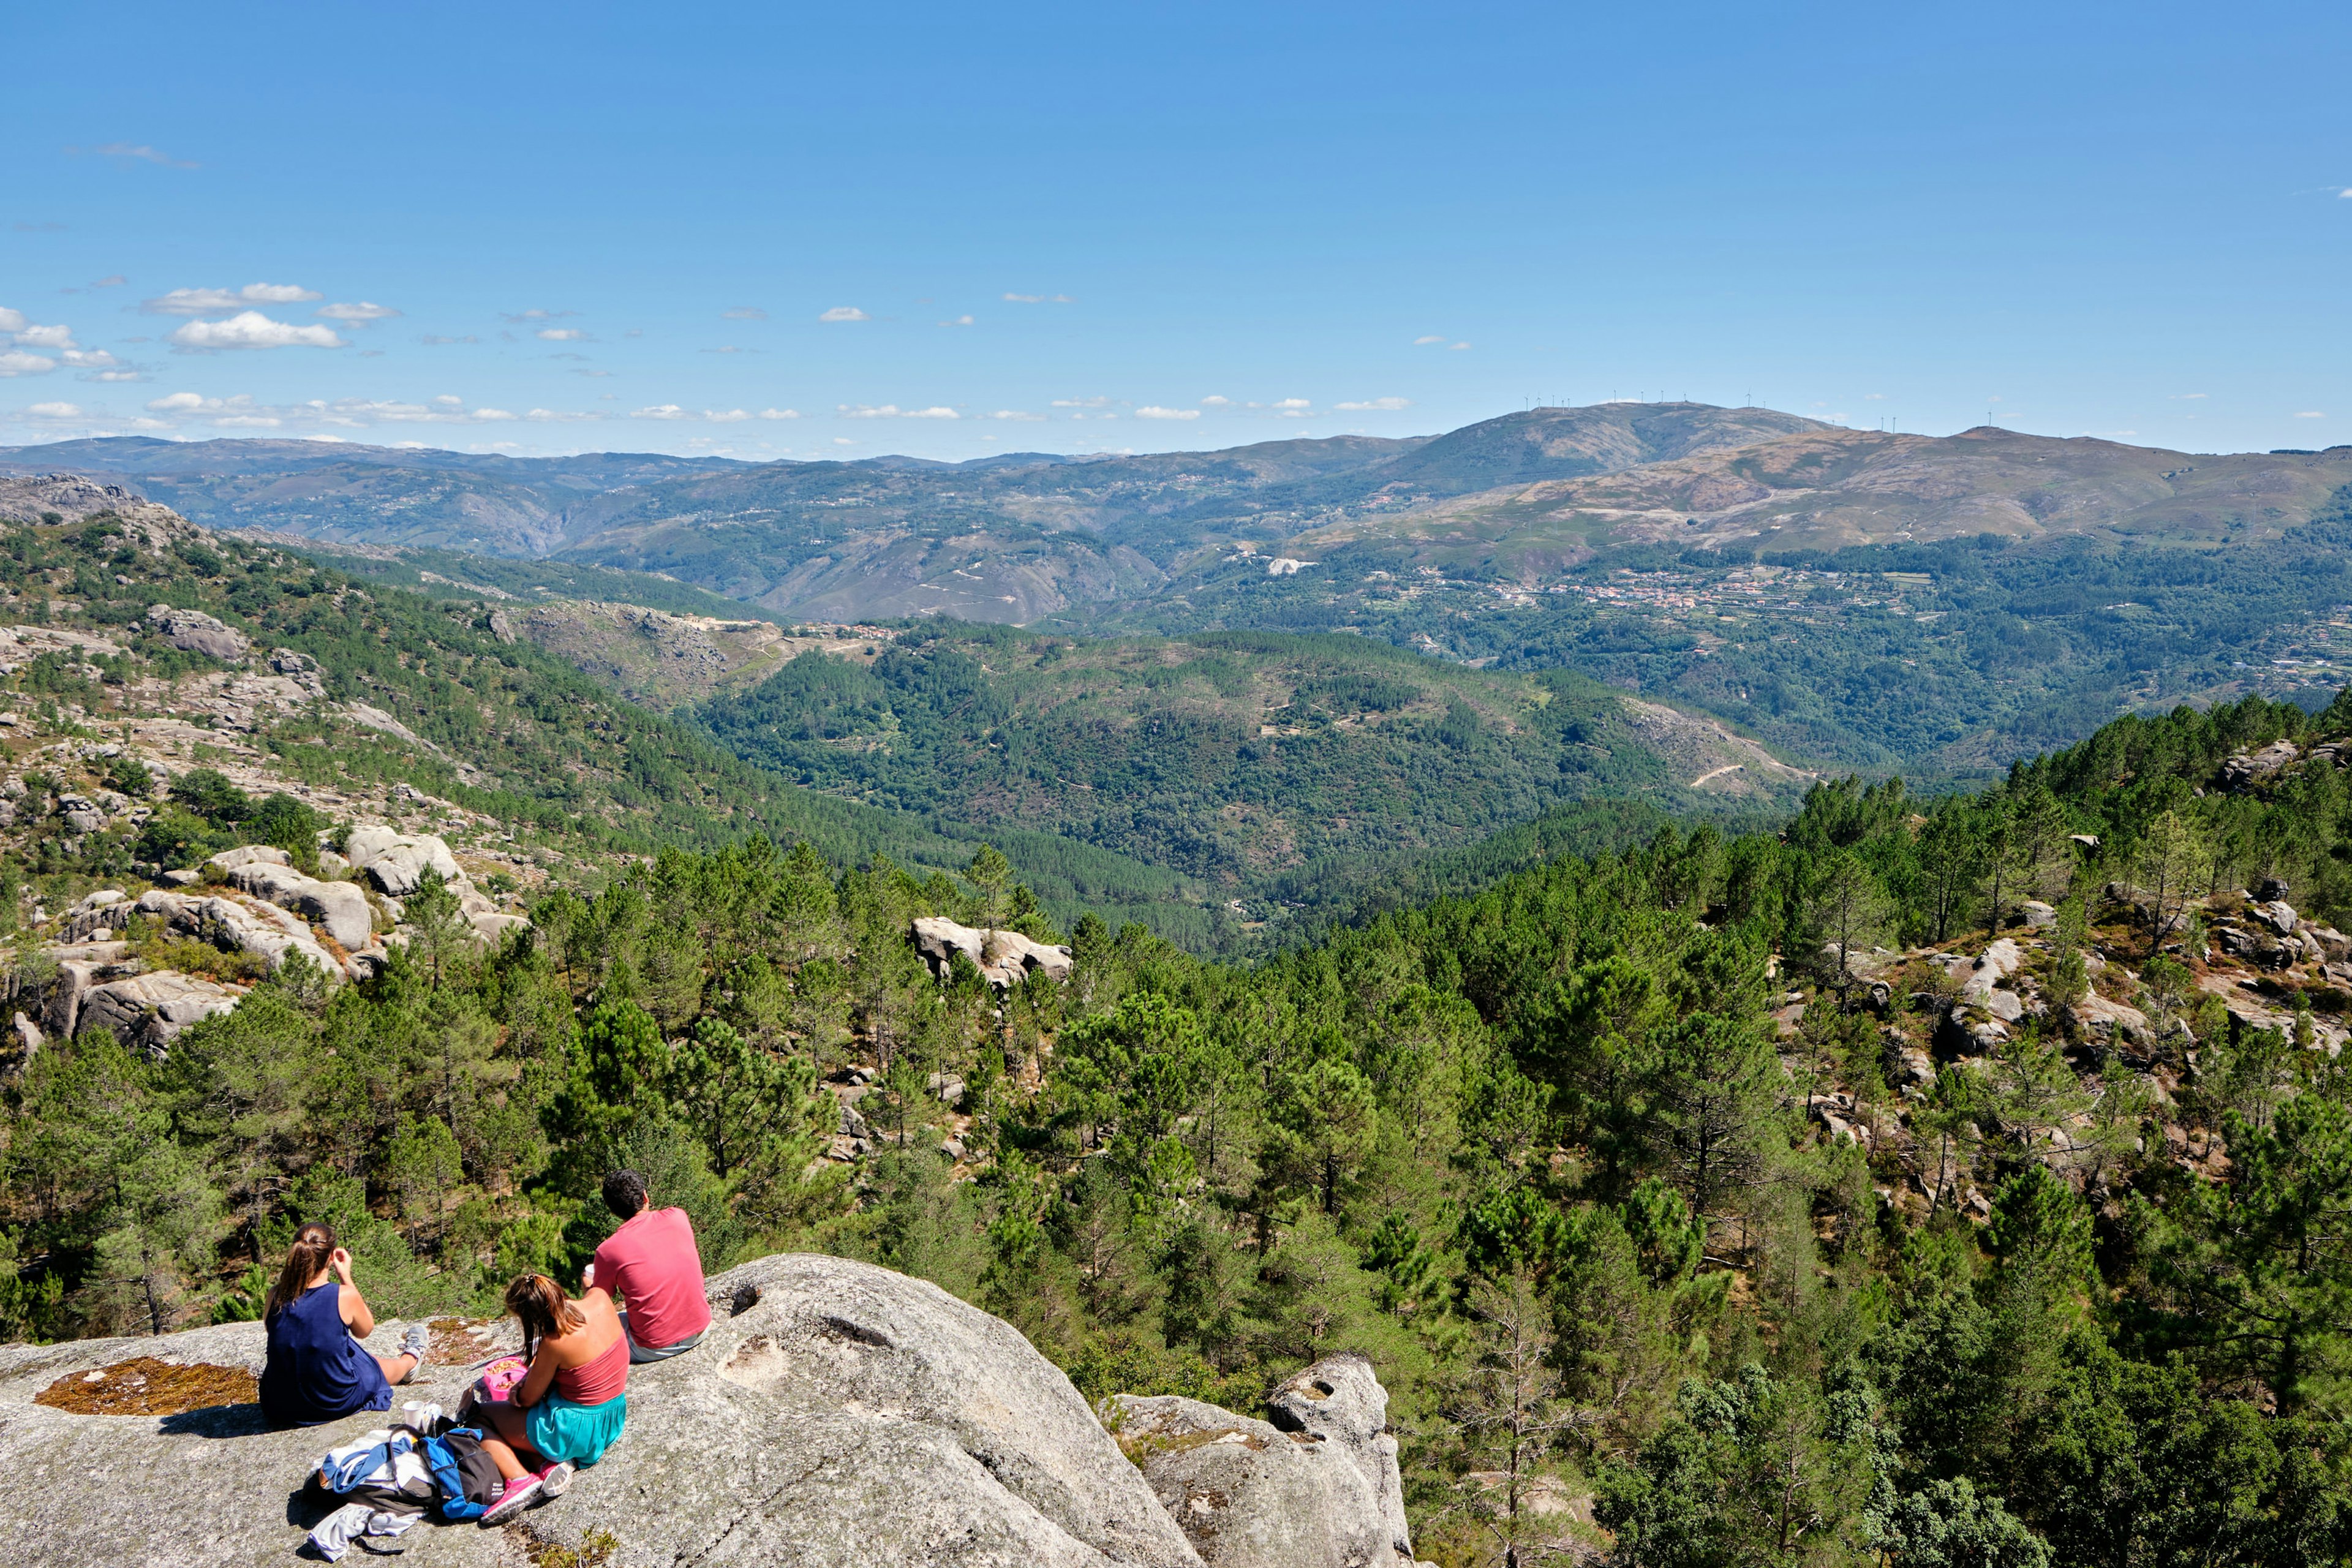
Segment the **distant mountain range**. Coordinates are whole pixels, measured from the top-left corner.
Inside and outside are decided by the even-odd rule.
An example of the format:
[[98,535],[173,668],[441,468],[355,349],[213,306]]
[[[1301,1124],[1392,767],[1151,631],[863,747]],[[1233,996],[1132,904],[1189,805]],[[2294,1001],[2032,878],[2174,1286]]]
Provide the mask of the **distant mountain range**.
[[0,450],[0,473],[73,472],[116,480],[215,529],[255,528],[341,544],[436,548],[657,573],[789,616],[835,619],[936,614],[1012,624],[1181,592],[1186,575],[1239,548],[1307,558],[1346,548],[1360,559],[1523,578],[1615,548],[1646,544],[1738,551],[1916,542],[1990,532],[2019,540],[2064,534],[2209,542],[2270,538],[2306,520],[2352,477],[2352,450],[2210,456],[1982,428],[1947,437],[1851,431],[1780,412],[1688,403],[1618,403],[1515,413],[1433,437],[1295,439],[1216,451],[1076,458],[1013,453],[955,465],[899,457],[845,462],[770,462],[613,453],[527,458],[297,441],[100,439]]
[[0,473],[73,472],[119,481],[212,528],[256,528],[332,542],[449,549],[657,572],[785,614],[841,618],[943,612],[973,620],[1024,622],[1074,605],[1150,595],[1202,550],[1278,542],[1304,530],[1376,513],[1405,513],[1461,497],[1727,453],[1829,427],[1772,410],[1625,403],[1515,414],[1433,437],[1297,439],[1213,452],[1088,458],[1015,454],[950,465],[895,457],[854,462],[748,462],[632,454],[522,458],[279,440],[183,443],[111,437],[0,451]]
[[[298,542],[339,569],[437,596],[535,605],[582,599],[720,622],[743,614],[803,628],[934,616],[1089,637],[1256,631],[1347,633],[1463,664],[1526,672],[1566,667],[1618,689],[1706,710],[1811,763],[1970,776],[2090,731],[2119,711],[2222,700],[2249,690],[2324,703],[2352,658],[2352,447],[2212,456],[1980,427],[1943,437],[1849,430],[1769,409],[1616,403],[1516,413],[1432,437],[1288,440],[1216,451],[1098,457],[1013,454],[954,465],[908,458],[770,464],[632,453],[529,459],[295,441],[92,440],[0,451],[0,474],[74,471],[123,485],[209,526]],[[665,707],[735,686],[771,655],[725,656],[729,637],[767,649],[776,635],[755,628],[656,637],[646,616],[556,609],[514,623],[576,665]]]

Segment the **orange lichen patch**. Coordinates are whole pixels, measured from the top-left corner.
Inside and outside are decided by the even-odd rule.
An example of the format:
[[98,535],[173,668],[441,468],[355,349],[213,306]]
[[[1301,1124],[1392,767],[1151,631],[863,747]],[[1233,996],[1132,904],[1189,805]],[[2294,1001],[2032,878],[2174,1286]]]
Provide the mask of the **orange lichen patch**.
[[198,1409],[257,1402],[257,1381],[248,1370],[205,1363],[174,1364],[151,1357],[138,1357],[91,1372],[68,1373],[36,1395],[35,1403],[77,1414],[117,1415],[170,1415]]

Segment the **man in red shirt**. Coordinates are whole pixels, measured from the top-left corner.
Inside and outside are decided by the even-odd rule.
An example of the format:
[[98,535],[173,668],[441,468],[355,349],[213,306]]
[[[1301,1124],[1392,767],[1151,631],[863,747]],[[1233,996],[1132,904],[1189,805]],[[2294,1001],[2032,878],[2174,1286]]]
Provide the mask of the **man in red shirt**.
[[605,1204],[625,1223],[599,1247],[583,1275],[585,1283],[604,1289],[624,1309],[620,1318],[631,1344],[630,1362],[639,1363],[664,1360],[693,1349],[711,1322],[698,1247],[688,1215],[680,1208],[652,1209],[644,1177],[625,1169],[608,1175],[602,1188]]

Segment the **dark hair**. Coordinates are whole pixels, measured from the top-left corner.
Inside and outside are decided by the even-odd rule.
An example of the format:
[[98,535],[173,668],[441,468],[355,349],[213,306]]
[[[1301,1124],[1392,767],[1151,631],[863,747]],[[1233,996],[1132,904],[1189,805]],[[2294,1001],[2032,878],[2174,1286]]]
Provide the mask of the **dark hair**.
[[635,1171],[623,1169],[611,1173],[603,1183],[602,1194],[608,1208],[617,1216],[625,1220],[633,1217],[648,1204],[648,1190],[644,1177]]
[[299,1227],[279,1275],[266,1297],[263,1317],[266,1321],[306,1291],[338,1247],[333,1228],[320,1222],[309,1222]]
[[585,1326],[586,1319],[551,1278],[542,1274],[525,1274],[513,1279],[505,1294],[505,1307],[519,1319],[525,1333],[525,1358],[535,1357],[540,1340],[553,1333],[575,1331]]

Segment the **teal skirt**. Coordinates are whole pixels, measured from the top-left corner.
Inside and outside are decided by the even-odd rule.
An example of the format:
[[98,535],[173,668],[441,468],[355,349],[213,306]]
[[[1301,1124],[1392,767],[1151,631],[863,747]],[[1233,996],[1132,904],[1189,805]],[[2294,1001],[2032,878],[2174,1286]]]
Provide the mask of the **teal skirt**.
[[580,1465],[593,1465],[621,1435],[626,1410],[625,1394],[595,1405],[584,1405],[551,1394],[526,1410],[526,1435],[530,1447],[547,1459],[566,1461]]

